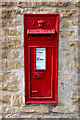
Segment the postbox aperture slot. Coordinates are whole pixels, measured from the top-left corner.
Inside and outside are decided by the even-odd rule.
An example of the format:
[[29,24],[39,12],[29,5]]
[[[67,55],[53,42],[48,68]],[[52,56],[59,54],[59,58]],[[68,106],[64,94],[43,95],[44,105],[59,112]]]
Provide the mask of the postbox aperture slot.
[[28,29],[27,32],[27,36],[29,39],[30,40],[42,40],[40,39],[47,40],[45,39],[49,40],[52,40],[53,38],[54,35],[55,37],[55,29]]
[[49,34],[32,34],[28,35],[31,37],[35,37],[36,39],[36,37],[40,38],[47,37],[51,37],[53,35]]

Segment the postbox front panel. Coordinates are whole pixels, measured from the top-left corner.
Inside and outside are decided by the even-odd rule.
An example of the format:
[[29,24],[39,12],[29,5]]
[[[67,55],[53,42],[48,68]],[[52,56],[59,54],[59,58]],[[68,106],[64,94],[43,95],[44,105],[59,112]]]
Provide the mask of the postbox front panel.
[[57,14],[25,14],[24,17],[24,62],[25,80],[25,102],[26,104],[31,103],[57,103],[57,81],[58,63],[58,23],[59,15]]

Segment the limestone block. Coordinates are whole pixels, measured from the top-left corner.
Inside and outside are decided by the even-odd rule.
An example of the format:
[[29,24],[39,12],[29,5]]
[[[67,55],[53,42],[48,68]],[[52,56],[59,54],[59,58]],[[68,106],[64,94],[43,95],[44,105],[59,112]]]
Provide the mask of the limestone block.
[[3,21],[0,22],[0,27],[5,27],[7,23]]
[[18,14],[21,14],[21,11],[18,9],[13,9],[9,10],[2,10],[2,17],[3,19],[16,18],[17,13]]
[[22,64],[19,62],[11,62],[7,60],[8,61],[4,62],[4,67],[8,69],[21,69],[22,68]]
[[55,8],[46,8],[40,7],[42,8],[37,8],[37,9],[33,11],[35,12],[44,12],[53,13],[57,13],[57,9]]
[[5,82],[6,81],[5,77],[5,73],[0,73],[0,80],[1,82]]
[[18,91],[20,87],[20,84],[12,84],[10,85],[6,83],[7,84],[2,84],[1,87],[2,90],[11,91]]
[[2,42],[2,49],[6,49],[15,48],[20,48],[21,44],[21,41],[19,40],[7,40],[4,42]]
[[64,38],[75,37],[75,31],[68,31],[64,30],[66,31],[61,31],[60,34],[61,37]]
[[20,21],[11,22],[13,21],[9,22],[8,21],[8,26],[11,27],[13,27],[21,25]]
[[76,105],[72,106],[57,106],[52,108],[52,112],[59,113],[73,113],[78,112],[78,106]]
[[73,25],[77,26],[79,21],[77,20],[73,20],[72,23]]
[[70,55],[70,51],[68,50],[62,50],[64,51],[60,51],[60,55],[63,57],[66,57]]
[[49,6],[60,7],[64,7],[68,6],[69,3],[64,1],[65,2],[57,1],[52,2],[54,1],[50,2],[44,2],[44,5]]
[[74,41],[69,41],[68,43],[70,47],[78,47],[78,42]]
[[63,20],[65,21],[61,21],[60,24],[60,28],[69,28],[69,21]]
[[14,82],[20,81],[19,80],[19,76],[15,74],[8,73],[6,74],[7,80],[7,81]]
[[19,57],[21,53],[19,52],[11,51],[11,58],[14,59],[19,58]]
[[7,36],[20,36],[20,32],[17,31],[17,29],[12,30],[6,29],[4,29],[4,35]]
[[14,2],[0,2],[0,6],[8,6],[9,7],[14,5]]
[[22,102],[22,96],[16,93],[14,95],[13,93],[11,97],[12,105],[17,106],[21,104]]
[[8,103],[9,101],[9,97],[11,97],[7,94],[0,94],[0,101],[5,102],[3,103]]
[[68,80],[72,80],[72,76],[68,74],[60,74],[59,76],[60,80],[64,82],[64,81]]
[[78,11],[75,9],[70,10],[64,9],[60,11],[60,14],[61,18],[65,17],[69,18],[70,17],[78,17]]
[[20,107],[18,111],[21,112],[30,112],[33,113],[31,112],[44,113],[48,113],[49,112],[48,108],[47,108],[43,106],[28,106],[26,107]]
[[73,62],[69,63],[71,62],[67,62],[66,67],[67,70],[73,70],[78,68],[78,63],[76,62],[77,63]]
[[38,6],[38,2],[19,2],[18,5],[18,7],[25,8],[29,7],[33,8]]
[[6,58],[7,58],[7,56],[5,52],[1,52],[0,54],[0,58],[3,58],[1,59]]
[[75,0],[72,2],[75,6],[79,7],[80,5],[80,0]]
[[15,113],[15,108],[11,107],[6,107],[8,106],[2,108],[3,113],[9,113],[7,114],[11,113]]

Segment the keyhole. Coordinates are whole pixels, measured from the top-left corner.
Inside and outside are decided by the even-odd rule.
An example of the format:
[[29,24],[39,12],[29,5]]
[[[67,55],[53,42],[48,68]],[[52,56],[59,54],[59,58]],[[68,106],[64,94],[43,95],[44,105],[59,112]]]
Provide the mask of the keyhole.
[[36,80],[37,79],[37,75],[35,75]]

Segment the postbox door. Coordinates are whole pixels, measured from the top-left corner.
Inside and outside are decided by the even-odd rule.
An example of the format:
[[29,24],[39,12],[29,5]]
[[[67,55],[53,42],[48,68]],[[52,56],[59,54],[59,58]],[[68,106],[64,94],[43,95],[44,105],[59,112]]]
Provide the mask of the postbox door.
[[29,86],[30,97],[29,95],[30,99],[52,99],[53,97],[53,64],[54,52],[54,48],[52,47],[47,47],[43,48],[39,47],[35,48],[37,47],[32,47],[28,48],[30,49],[30,72],[31,70],[30,75],[30,88]]

